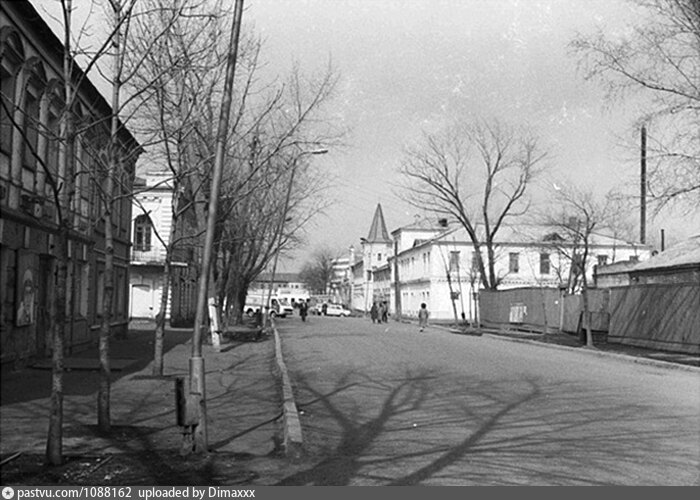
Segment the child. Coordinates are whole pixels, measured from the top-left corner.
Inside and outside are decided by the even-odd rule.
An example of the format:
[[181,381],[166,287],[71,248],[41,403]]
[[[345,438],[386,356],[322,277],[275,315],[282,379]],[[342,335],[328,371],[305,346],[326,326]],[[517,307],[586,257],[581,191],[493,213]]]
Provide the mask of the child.
[[429,313],[427,309],[427,305],[424,303],[422,303],[418,315],[419,322],[420,332],[423,332],[425,327],[427,326],[428,322]]

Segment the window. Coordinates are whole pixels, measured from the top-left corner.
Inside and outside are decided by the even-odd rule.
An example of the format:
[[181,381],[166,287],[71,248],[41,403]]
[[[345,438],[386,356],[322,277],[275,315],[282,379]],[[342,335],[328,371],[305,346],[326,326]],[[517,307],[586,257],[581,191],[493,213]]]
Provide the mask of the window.
[[451,251],[450,254],[450,262],[449,266],[450,272],[459,272],[459,266],[460,252],[458,251]]
[[380,253],[378,253],[377,256],[377,261],[380,262],[381,262],[382,258],[382,254]]
[[542,252],[544,253],[540,253],[540,274],[544,275],[548,275],[550,272],[550,253],[546,253]]
[[473,252],[472,257],[471,267],[474,272],[478,271],[479,269],[478,254],[477,252]]
[[152,226],[150,218],[145,213],[135,218],[134,241],[134,249],[138,251],[151,251],[151,230]]
[[635,255],[634,256],[630,256],[629,259],[630,262],[637,262],[639,261],[639,257]]
[[0,90],[0,98],[3,101],[0,107],[0,150],[11,153],[12,131],[12,125],[11,118],[5,110],[12,110],[14,106],[14,93],[15,77],[3,68],[0,68],[0,79],[1,83]]
[[509,253],[509,272],[515,274],[519,273],[519,253],[514,252],[510,252],[512,253]]
[[27,91],[25,98],[24,134],[26,139],[23,141],[25,145],[23,164],[30,169],[35,170],[37,165],[36,154],[37,156],[39,117],[39,104],[38,100],[33,93]]
[[597,258],[598,265],[606,265],[608,261],[608,255],[602,254],[600,255],[598,255]]

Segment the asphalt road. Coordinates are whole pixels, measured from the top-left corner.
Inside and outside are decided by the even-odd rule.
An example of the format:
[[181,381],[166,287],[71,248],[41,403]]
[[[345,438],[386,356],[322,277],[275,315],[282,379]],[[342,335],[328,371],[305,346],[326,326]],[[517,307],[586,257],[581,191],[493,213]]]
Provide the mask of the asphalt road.
[[288,485],[700,485],[700,372],[643,365],[575,350],[564,350],[495,338],[455,335],[433,327],[421,334],[416,326],[392,322],[379,325],[360,318],[327,318],[311,316],[306,324],[296,317],[278,322],[284,354],[300,411],[305,447],[311,458],[308,467],[284,480]]

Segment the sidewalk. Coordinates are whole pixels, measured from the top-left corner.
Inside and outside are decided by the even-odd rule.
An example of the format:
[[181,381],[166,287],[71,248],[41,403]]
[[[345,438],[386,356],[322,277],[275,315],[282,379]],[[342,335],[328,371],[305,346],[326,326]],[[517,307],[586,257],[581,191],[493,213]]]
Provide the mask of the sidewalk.
[[[674,364],[678,367],[700,367],[700,355],[683,353],[668,352],[647,348],[603,342],[595,344],[595,349],[591,351],[601,355],[624,356],[636,362],[643,362],[651,364],[657,363],[671,368]],[[453,333],[460,334],[484,334],[515,341],[532,342],[567,348],[583,348],[582,344],[575,335],[564,333],[549,333],[545,334],[532,332],[528,332],[511,329],[500,329],[483,327],[477,333],[473,328],[461,331],[444,325],[440,328],[445,328]]]
[[[126,340],[113,339],[111,343],[113,374],[111,390],[111,420],[113,428],[109,436],[101,436],[96,427],[96,399],[99,376],[96,347],[79,353],[66,359],[64,414],[64,455],[90,463],[83,469],[99,468],[89,484],[115,484],[114,467],[98,465],[107,458],[127,468],[141,468],[145,484],[200,484],[210,484],[255,483],[256,478],[274,481],[288,465],[277,449],[281,433],[282,406],[279,381],[275,371],[275,345],[271,337],[259,342],[225,341],[218,353],[209,345],[203,345],[206,379],[209,456],[199,463],[178,457],[182,440],[180,429],[176,424],[174,386],[175,377],[187,377],[191,351],[191,330],[168,330],[165,337],[164,377],[152,376],[153,331],[131,330]],[[32,457],[43,460],[47,434],[51,372],[47,363],[43,360],[34,367],[3,375],[0,406],[0,451],[3,460],[20,451],[23,455],[2,466],[2,483],[15,477],[11,473]],[[200,477],[181,476],[182,469],[195,476],[200,465],[203,469]],[[125,479],[136,480],[133,470],[123,475]],[[66,470],[65,477],[76,481]]]

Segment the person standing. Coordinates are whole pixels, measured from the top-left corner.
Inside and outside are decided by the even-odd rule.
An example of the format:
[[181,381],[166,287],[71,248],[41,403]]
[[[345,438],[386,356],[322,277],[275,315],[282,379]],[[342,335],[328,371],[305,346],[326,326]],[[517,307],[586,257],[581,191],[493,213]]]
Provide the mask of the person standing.
[[303,322],[307,321],[306,320],[307,315],[308,311],[308,305],[306,301],[301,301],[299,307],[300,315]]
[[381,314],[381,322],[387,323],[388,321],[388,305],[385,300],[383,303],[382,301]]
[[427,327],[428,323],[429,312],[427,309],[426,303],[421,303],[421,307],[419,311],[418,316],[420,332],[423,332],[426,327]]
[[374,301],[370,310],[370,316],[373,323],[376,323],[378,318],[378,312],[377,303],[375,302]]
[[378,305],[377,309],[378,319],[378,323],[382,323],[383,321],[384,316],[385,306],[383,302],[379,302]]

